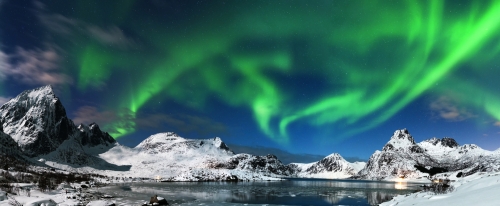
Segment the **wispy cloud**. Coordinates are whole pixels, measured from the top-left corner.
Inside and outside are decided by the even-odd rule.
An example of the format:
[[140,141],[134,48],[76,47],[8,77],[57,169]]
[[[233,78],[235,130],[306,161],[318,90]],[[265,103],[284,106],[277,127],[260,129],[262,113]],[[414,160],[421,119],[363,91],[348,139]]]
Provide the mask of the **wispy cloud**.
[[126,36],[124,32],[118,27],[116,26],[112,26],[108,28],[103,28],[93,25],[87,25],[87,30],[92,37],[98,41],[103,44],[109,45],[113,45],[119,47],[127,47],[134,44],[134,41]]
[[117,120],[117,116],[115,112],[107,111],[99,111],[96,107],[88,106],[83,106],[79,108],[74,112],[74,116],[73,121],[77,124],[89,124],[95,122],[99,124],[105,125]]
[[1,51],[0,52],[0,80],[2,80],[6,79],[7,75],[2,71],[9,70],[10,70],[10,67],[8,55]]
[[461,108],[456,105],[451,98],[445,96],[441,96],[436,100],[430,103],[429,107],[438,118],[441,118],[450,121],[462,121],[470,118],[474,118],[475,116],[474,114],[466,110],[465,108]]
[[127,36],[118,26],[114,25],[108,25],[104,27],[99,26],[92,24],[76,19],[72,18],[59,14],[55,13],[51,13],[45,9],[44,4],[40,2],[36,2],[38,10],[37,15],[43,25],[51,32],[61,35],[65,37],[72,38],[76,36],[83,35],[91,38],[107,46],[114,46],[123,49],[133,45],[135,45],[135,41]]
[[14,54],[7,54],[1,51],[0,52],[0,78],[3,80],[11,78],[16,81],[29,85],[58,85],[72,83],[72,79],[68,76],[62,73],[59,69],[59,65],[58,65],[60,58],[55,49],[51,47],[47,49],[41,49],[37,48],[32,50],[26,50],[18,46]]
[[494,126],[496,126],[500,127],[500,121],[498,121],[494,123]]

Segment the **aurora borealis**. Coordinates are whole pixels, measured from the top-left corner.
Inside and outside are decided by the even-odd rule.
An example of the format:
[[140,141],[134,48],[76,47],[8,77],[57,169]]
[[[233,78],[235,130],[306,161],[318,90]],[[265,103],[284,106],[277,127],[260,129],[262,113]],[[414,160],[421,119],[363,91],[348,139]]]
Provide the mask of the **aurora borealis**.
[[435,137],[451,136],[461,144],[474,143],[486,149],[494,150],[500,147],[500,54],[500,1],[281,1],[159,1],[26,1],[2,0],[0,4],[0,97],[7,99],[26,89],[52,83],[74,123],[97,123],[121,143],[134,145],[150,135],[159,132],[174,131],[186,137],[205,138],[219,136],[227,143],[275,147],[297,153],[329,154],[335,151],[347,156],[366,157],[386,142],[394,130],[406,127],[419,140]]

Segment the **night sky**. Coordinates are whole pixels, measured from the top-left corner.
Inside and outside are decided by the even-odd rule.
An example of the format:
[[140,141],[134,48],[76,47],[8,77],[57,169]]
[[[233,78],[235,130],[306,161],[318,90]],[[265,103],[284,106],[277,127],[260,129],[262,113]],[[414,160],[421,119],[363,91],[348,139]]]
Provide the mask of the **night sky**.
[[173,131],[187,138],[212,138],[219,135],[228,144],[277,148],[291,152],[325,155],[336,152],[344,156],[355,156],[367,159],[375,150],[381,149],[396,129],[407,128],[418,141],[434,137],[453,137],[461,144],[474,143],[488,150],[500,148],[500,1],[421,1],[387,0],[345,1],[303,0],[175,1],[146,0],[138,1],[42,1],[0,0],[0,102],[5,102],[24,90],[51,84],[75,124],[96,122],[123,145],[134,146],[151,134]]

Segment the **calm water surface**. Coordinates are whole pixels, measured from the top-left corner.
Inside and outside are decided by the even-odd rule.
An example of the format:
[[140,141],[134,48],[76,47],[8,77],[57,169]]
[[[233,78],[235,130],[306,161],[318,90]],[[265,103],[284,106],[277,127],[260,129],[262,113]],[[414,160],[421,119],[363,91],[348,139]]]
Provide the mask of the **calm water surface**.
[[171,205],[246,205],[250,204],[265,205],[375,205],[389,200],[396,195],[412,193],[419,189],[419,183],[400,183],[376,181],[354,180],[333,180],[311,179],[288,179],[287,181],[271,182],[175,182],[153,183],[130,183],[108,186],[98,191],[115,196],[114,201],[119,205],[138,205],[150,200],[148,199],[155,194],[166,198]]

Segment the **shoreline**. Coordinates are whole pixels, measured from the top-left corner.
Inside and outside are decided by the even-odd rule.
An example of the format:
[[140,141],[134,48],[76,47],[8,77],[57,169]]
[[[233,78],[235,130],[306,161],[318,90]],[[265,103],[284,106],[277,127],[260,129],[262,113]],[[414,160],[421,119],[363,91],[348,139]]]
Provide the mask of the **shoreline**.
[[421,205],[431,206],[454,205],[498,205],[498,198],[497,196],[500,192],[500,172],[481,172],[462,178],[450,177],[451,183],[449,184],[453,187],[452,191],[442,194],[438,194],[428,191],[421,191],[405,195],[400,195],[396,196],[391,200],[380,204],[380,206]]

